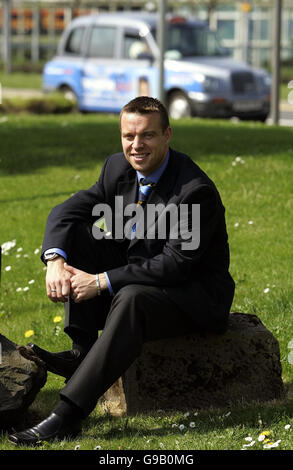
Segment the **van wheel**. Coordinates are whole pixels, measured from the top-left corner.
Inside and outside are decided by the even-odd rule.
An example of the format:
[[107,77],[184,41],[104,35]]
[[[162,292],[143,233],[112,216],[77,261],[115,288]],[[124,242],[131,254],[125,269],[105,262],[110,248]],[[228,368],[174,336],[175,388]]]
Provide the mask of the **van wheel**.
[[255,116],[254,120],[257,121],[259,121],[265,123],[269,115],[270,114],[264,113],[266,114],[260,114],[256,116]]
[[65,98],[71,101],[77,101],[77,99],[76,95],[72,89],[68,86],[64,86],[66,85],[62,86],[61,85],[60,90],[59,88],[60,92],[64,94]]
[[265,123],[269,115],[268,113],[261,113],[252,117],[250,116],[241,116],[239,119],[243,121],[257,121]]
[[190,117],[191,115],[191,106],[188,97],[182,92],[175,92],[173,93],[172,93],[168,101],[168,108],[169,116],[174,119],[177,119],[185,117]]

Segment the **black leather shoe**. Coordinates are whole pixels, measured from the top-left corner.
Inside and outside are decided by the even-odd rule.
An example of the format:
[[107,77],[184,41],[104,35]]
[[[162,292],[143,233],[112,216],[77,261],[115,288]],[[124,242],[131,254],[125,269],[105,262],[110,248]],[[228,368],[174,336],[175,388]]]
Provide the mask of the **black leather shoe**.
[[29,343],[26,347],[31,349],[35,355],[36,355],[44,362],[46,366],[48,371],[66,378],[68,380],[73,374],[84,358],[85,356],[79,350],[75,349],[61,352],[57,353],[52,353],[41,348],[33,343]]
[[40,444],[44,441],[51,441],[55,439],[63,439],[66,437],[70,437],[75,438],[81,429],[81,421],[75,421],[68,418],[63,418],[52,412],[49,417],[35,426],[22,431],[13,433],[14,434],[9,435],[9,441],[16,445],[33,445]]

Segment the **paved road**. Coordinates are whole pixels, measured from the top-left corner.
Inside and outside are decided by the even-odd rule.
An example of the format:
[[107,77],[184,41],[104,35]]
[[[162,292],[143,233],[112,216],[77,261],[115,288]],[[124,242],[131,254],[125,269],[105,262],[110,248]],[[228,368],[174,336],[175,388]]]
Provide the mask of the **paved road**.
[[31,89],[27,89],[7,88],[3,87],[2,90],[2,99],[4,98],[21,97],[25,98],[38,97],[42,97],[44,93],[40,90]]
[[[281,101],[280,106],[280,117],[279,121],[280,125],[287,126],[293,126],[293,104],[289,104],[289,103],[285,101]],[[270,117],[267,121],[268,124],[272,124],[272,120]]]
[[[19,96],[27,98],[32,97],[42,97],[44,93],[40,90],[20,89],[2,88],[2,98],[6,97],[7,98],[12,97]],[[293,104],[289,104],[289,103],[285,101],[281,101],[280,106],[280,125],[289,126],[293,126]],[[267,124],[272,124],[272,119],[268,117]]]

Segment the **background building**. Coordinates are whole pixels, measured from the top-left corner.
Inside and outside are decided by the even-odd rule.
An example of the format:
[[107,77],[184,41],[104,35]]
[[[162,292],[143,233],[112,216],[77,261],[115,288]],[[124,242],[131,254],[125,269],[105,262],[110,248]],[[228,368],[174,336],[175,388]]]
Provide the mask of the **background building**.
[[[156,10],[159,0],[128,0],[124,1],[114,0],[71,0],[43,0],[10,0],[11,8],[12,64],[21,64],[25,62],[42,63],[54,55],[58,41],[63,30],[72,18],[85,14],[109,11],[133,9],[137,10],[141,9]],[[168,11],[180,14],[193,15],[200,19],[207,21],[212,29],[216,30],[224,46],[229,49],[235,58],[244,60],[253,65],[266,67],[270,64],[273,41],[272,35],[273,27],[273,0],[238,1],[234,2],[230,0],[168,0]],[[282,42],[281,57],[283,61],[293,62],[293,0],[284,0],[282,18]],[[1,49],[0,62],[4,60],[3,34],[4,30],[4,5],[6,0],[0,0],[0,45]]]

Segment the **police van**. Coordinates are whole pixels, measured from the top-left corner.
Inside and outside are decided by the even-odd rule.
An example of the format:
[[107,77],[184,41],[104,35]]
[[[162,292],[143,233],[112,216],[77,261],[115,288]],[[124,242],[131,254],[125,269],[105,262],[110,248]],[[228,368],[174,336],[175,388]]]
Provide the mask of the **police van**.
[[[76,98],[79,111],[120,113],[122,106],[135,97],[141,95],[158,96],[159,50],[156,38],[157,32],[158,17],[156,13],[137,12],[119,12],[84,16],[74,19],[65,30],[59,43],[57,55],[45,65],[43,73],[43,87],[45,91],[60,90]],[[270,77],[267,72],[233,60],[221,46],[215,33],[208,28],[206,24],[195,19],[171,16],[167,18],[167,41],[164,62],[165,73],[164,86],[167,106],[171,117],[175,119],[194,115],[205,117],[227,117],[236,116],[240,118],[265,121],[270,111]]]

